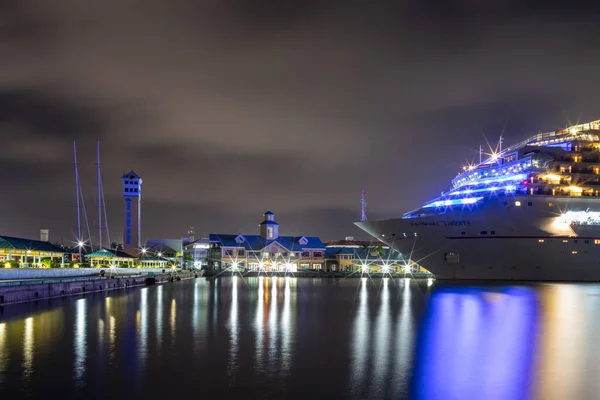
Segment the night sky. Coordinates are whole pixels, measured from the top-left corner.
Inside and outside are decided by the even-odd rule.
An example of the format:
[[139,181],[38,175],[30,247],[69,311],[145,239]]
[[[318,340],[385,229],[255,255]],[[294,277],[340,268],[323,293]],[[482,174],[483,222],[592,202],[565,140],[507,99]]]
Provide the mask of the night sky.
[[324,240],[362,234],[352,223],[360,218],[360,192],[366,189],[369,218],[397,217],[447,189],[450,181],[465,162],[474,160],[485,137],[494,144],[505,126],[506,145],[538,132],[560,128],[571,122],[600,119],[599,2],[507,1],[388,1],[144,0],[0,0],[0,112],[1,158],[0,234],[36,238],[40,228],[51,229],[51,240],[72,239],[76,224],[72,140],[78,141],[82,185],[91,225],[96,221],[95,143],[101,141],[104,185],[112,240],[122,240],[122,174],[132,168],[143,177],[142,237],[184,237],[190,225],[201,233],[256,233],[264,211],[272,209],[281,225],[280,234],[320,235]]

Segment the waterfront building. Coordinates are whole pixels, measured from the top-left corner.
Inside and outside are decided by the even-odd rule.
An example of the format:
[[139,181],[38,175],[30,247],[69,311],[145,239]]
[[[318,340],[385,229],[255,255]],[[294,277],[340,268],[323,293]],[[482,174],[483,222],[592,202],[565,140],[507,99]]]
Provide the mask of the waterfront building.
[[184,245],[184,258],[185,266],[193,266],[194,268],[201,269],[208,267],[209,260],[210,238],[202,238],[191,242]]
[[374,241],[339,240],[333,241],[325,242],[325,246],[326,270],[331,271],[356,272],[385,273],[409,273],[426,272],[414,263],[408,263],[406,258],[399,252],[380,242]]
[[209,234],[209,241],[210,248],[208,266],[215,269],[228,268],[242,270],[272,272],[278,272],[282,271],[293,272],[300,270],[322,270],[324,265],[324,257],[325,247],[319,237],[303,236],[279,236],[279,225],[274,218],[274,213],[268,211],[263,214],[264,220],[260,223],[260,235],[226,234]]
[[169,260],[163,257],[159,257],[154,255],[148,255],[150,254],[141,256],[138,260],[142,268],[167,268],[169,265]]
[[104,268],[113,266],[116,267],[122,267],[127,268],[136,266],[137,262],[137,258],[123,251],[102,248],[92,253],[84,255],[84,258],[89,262],[91,267],[95,267]]
[[126,174],[122,176],[123,184],[124,208],[125,217],[123,235],[123,247],[125,252],[136,257],[139,253],[141,248],[141,186],[143,182],[140,176],[132,170]]
[[48,242],[5,236],[0,236],[0,260],[3,268],[10,267],[43,267],[55,263],[64,266],[65,262],[71,255],[71,251],[59,247]]

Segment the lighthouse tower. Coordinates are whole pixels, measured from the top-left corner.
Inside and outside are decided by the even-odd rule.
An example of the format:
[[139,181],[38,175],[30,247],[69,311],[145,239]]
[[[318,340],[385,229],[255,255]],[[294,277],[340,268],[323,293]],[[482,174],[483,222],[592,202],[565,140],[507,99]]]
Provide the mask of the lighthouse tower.
[[141,252],[141,238],[140,234],[141,228],[141,189],[142,181],[141,177],[132,170],[122,176],[123,184],[123,194],[125,201],[125,216],[123,236],[123,245],[124,251],[131,255],[136,256]]

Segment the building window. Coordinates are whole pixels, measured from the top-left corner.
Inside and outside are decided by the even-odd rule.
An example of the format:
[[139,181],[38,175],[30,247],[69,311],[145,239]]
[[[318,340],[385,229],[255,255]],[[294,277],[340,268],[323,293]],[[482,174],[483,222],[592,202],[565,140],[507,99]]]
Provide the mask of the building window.
[[300,268],[303,269],[308,269],[310,265],[305,263],[304,264],[300,264]]
[[269,239],[273,238],[273,229],[272,227],[268,227],[267,230],[267,238]]
[[305,252],[302,252],[301,256],[304,257],[310,257],[310,252],[303,251]]
[[521,202],[519,201],[515,201],[515,206],[519,207],[520,205],[521,207]]
[[317,270],[321,270],[322,268],[322,264],[318,263],[319,264],[313,264],[313,269]]
[[320,252],[314,252],[313,255],[313,257],[322,257],[322,253]]
[[600,244],[600,239],[595,239],[594,242],[594,244]]
[[495,231],[490,231],[491,236],[492,235],[495,235]]
[[225,255],[227,256],[231,256],[233,252],[232,249],[226,249],[225,251]]

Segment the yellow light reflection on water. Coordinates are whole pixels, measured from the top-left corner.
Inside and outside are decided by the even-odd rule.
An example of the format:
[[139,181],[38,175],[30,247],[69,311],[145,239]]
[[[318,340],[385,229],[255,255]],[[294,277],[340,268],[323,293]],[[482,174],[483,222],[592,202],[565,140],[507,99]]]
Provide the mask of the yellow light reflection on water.
[[264,347],[263,343],[264,339],[264,305],[266,301],[266,295],[264,288],[266,281],[264,277],[260,276],[258,279],[258,291],[255,322],[256,337],[255,348],[256,352],[255,359],[257,371],[263,371],[263,359]]
[[[541,399],[573,399],[598,398],[598,389],[588,392],[591,386],[582,384],[585,376],[591,376],[592,371],[586,365],[590,355],[584,348],[597,341],[595,337],[586,338],[586,328],[585,319],[592,323],[596,318],[591,314],[586,313],[589,302],[598,302],[599,296],[584,296],[582,285],[547,285],[542,288],[542,296],[543,314],[540,341],[540,355],[537,397]],[[599,368],[595,365],[596,374]]]
[[23,349],[23,378],[27,380],[33,371],[33,363],[35,346],[34,339],[34,317],[29,317],[25,319],[24,324]]
[[268,329],[269,345],[268,356],[269,360],[274,359],[278,353],[277,344],[278,320],[278,311],[277,286],[279,279],[276,277],[272,277],[272,283],[270,304],[269,313],[269,322]]
[[170,315],[170,325],[171,343],[173,344],[175,343],[176,335],[176,311],[177,307],[176,304],[176,300],[174,297],[171,302]]

